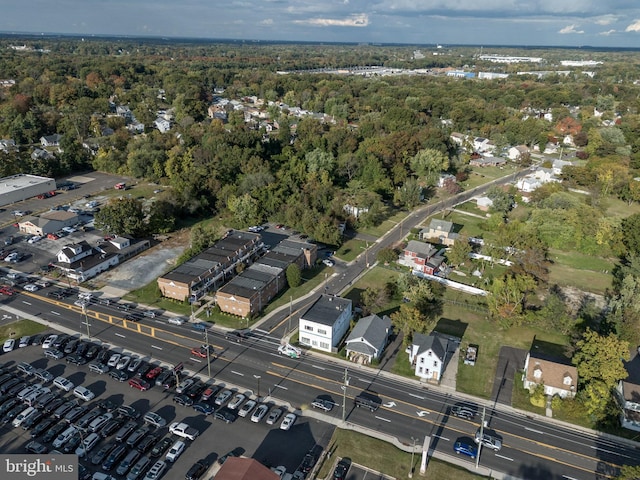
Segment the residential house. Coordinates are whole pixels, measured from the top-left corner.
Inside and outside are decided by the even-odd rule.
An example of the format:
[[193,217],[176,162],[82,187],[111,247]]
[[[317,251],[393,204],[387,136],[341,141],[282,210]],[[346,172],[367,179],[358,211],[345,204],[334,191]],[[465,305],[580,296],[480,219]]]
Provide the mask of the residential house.
[[439,254],[439,250],[432,244],[414,240],[410,240],[404,250],[403,255],[399,258],[398,262],[402,265],[409,267],[413,271],[417,271],[431,275],[436,275],[446,267],[443,256]]
[[624,428],[637,431],[640,431],[640,385],[634,382],[626,380],[620,380],[614,392],[614,395],[620,407],[620,412],[619,416],[621,425]]
[[346,358],[353,362],[361,364],[370,364],[375,360],[379,360],[388,342],[392,329],[391,320],[386,314],[382,318],[374,314],[362,318],[358,321],[348,336],[345,342],[346,346]]
[[367,213],[369,211],[369,207],[350,205],[352,204],[344,204],[343,209],[347,215],[352,216],[357,219],[363,214]]
[[40,140],[42,147],[58,147],[61,139],[63,135],[55,133],[57,134],[55,134],[41,137]]
[[495,146],[490,140],[483,137],[477,137],[473,139],[473,148],[475,152],[481,153],[490,152],[494,150]]
[[513,161],[517,161],[521,160],[525,156],[530,155],[530,148],[525,145],[517,145],[519,146],[514,146],[508,149],[507,154],[508,158]]
[[348,330],[352,314],[352,300],[331,295],[323,294],[309,307],[304,311],[299,320],[299,343],[326,352],[337,352],[336,348]]
[[8,153],[19,150],[15,142],[15,140],[11,139],[0,139],[0,151],[5,152],[3,153]]
[[450,183],[456,183],[456,178],[454,175],[445,173],[441,173],[439,177],[437,187],[442,188],[446,186]]
[[553,175],[557,176],[561,175],[562,171],[565,166],[573,166],[573,163],[570,161],[568,161],[557,159],[553,161],[552,166]]
[[452,132],[450,136],[451,140],[458,145],[458,146],[463,147],[466,141],[466,137],[464,134],[457,132]]
[[261,463],[251,458],[233,457],[229,457],[223,464],[215,475],[216,480],[280,480],[281,477],[269,468],[265,466]]
[[154,121],[154,125],[161,133],[165,133],[169,131],[171,127],[171,123],[170,121],[163,118],[159,117]]
[[115,109],[116,115],[121,117],[124,118],[126,123],[130,122],[133,118],[133,114],[128,106],[124,105],[118,105]]
[[419,233],[419,238],[422,240],[435,241],[448,246],[453,245],[459,236],[454,230],[454,224],[448,221],[436,219],[432,219],[428,228],[422,229]]
[[469,164],[471,166],[483,167],[494,166],[503,166],[507,163],[506,159],[501,157],[485,156],[475,156],[470,159]]
[[555,176],[554,169],[540,167],[530,174],[517,180],[516,184],[516,188],[521,191],[526,193],[530,193],[543,184],[551,182],[556,182],[561,181]]
[[557,395],[563,398],[573,398],[576,393],[578,382],[578,375],[577,368],[565,360],[545,355],[531,350],[527,355],[525,361],[523,377],[523,382],[524,388],[532,391],[539,385],[543,385],[545,395],[552,396]]
[[32,160],[39,161],[49,160],[55,158],[55,157],[52,153],[47,150],[46,150],[39,148],[35,148],[33,152],[32,152],[30,156]]
[[416,376],[425,381],[440,383],[445,366],[451,357],[449,350],[454,347],[449,345],[449,340],[445,337],[433,331],[431,334],[427,335],[419,333],[414,333],[412,343],[407,349],[410,363],[414,370]]

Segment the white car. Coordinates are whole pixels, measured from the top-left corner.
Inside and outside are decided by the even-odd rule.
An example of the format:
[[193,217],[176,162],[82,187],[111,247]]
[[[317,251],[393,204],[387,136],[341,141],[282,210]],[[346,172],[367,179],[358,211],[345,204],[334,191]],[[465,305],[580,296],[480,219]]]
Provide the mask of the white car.
[[34,235],[28,239],[28,243],[33,244],[39,242],[43,237],[39,235]]
[[15,339],[7,339],[4,343],[3,348],[3,352],[7,353],[13,351],[13,350],[15,346]]
[[81,386],[77,386],[73,391],[73,394],[77,397],[85,401],[89,401],[96,397],[95,393],[91,391],[85,387]]
[[281,431],[282,430],[289,430],[291,427],[295,422],[297,418],[297,416],[293,413],[288,413],[284,418],[280,426]]
[[168,323],[176,325],[182,325],[186,322],[180,317],[170,317],[168,321]]
[[239,407],[241,403],[245,400],[246,397],[242,394],[238,394],[234,396],[234,398],[228,403],[227,407],[232,410],[233,410]]
[[90,303],[91,302],[87,299],[79,299],[74,302],[75,307],[76,306],[81,307],[85,307],[89,305]]
[[175,462],[184,450],[187,445],[182,441],[178,439],[173,445],[167,453],[165,459],[170,462]]
[[269,409],[269,406],[265,404],[260,404],[255,410],[252,415],[251,417],[251,421],[255,423],[259,423],[262,419],[267,413]]
[[24,336],[20,338],[18,347],[21,348],[22,348],[26,347],[30,345],[31,337],[29,336]]
[[53,382],[53,385],[58,388],[67,392],[71,391],[74,387],[74,383],[69,380],[63,377],[59,376],[59,377],[55,378]]
[[7,262],[11,262],[15,260],[19,256],[18,252],[12,252],[3,259]]
[[324,259],[322,263],[327,266],[329,267],[333,267],[334,266],[334,262],[332,260],[328,259]]
[[25,284],[23,288],[25,291],[34,292],[40,289],[39,288],[37,285],[33,284]]
[[118,370],[122,370],[126,369],[129,364],[131,360],[131,356],[122,356],[118,362],[117,361],[116,368]]
[[107,366],[115,368],[118,364],[122,356],[121,355],[116,353],[117,354],[112,354],[107,363]]
[[253,409],[256,406],[257,402],[253,400],[248,400],[241,408],[238,413],[238,415],[242,417],[246,417]]
[[77,231],[75,228],[66,226],[62,228],[63,231],[69,234],[73,233]]
[[53,343],[57,340],[58,336],[58,335],[53,334],[53,335],[48,336],[43,343],[42,346],[43,349],[47,349],[52,347]]
[[98,202],[94,200],[87,202],[85,205],[85,207],[90,208],[94,208],[98,206],[99,204],[99,202]]
[[152,310],[145,310],[143,313],[143,314],[145,317],[154,318],[156,317],[156,312]]
[[279,354],[288,356],[296,359],[301,357],[302,353],[301,349],[300,349],[289,344],[284,344],[286,345],[280,345],[278,348],[278,352]]

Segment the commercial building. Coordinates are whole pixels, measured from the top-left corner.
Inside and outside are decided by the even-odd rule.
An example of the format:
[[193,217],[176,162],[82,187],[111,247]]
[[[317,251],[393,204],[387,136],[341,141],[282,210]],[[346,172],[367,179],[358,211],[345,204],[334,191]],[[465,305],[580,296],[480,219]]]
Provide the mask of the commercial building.
[[349,327],[352,314],[352,300],[331,295],[323,294],[302,314],[299,320],[299,341],[302,345],[306,345],[316,349],[332,353],[346,333]]
[[37,216],[25,216],[18,224],[19,231],[26,234],[45,236],[58,231],[65,227],[70,227],[79,222],[79,216],[75,213],[62,210],[52,210]]
[[19,174],[6,177],[0,179],[0,206],[9,205],[15,203],[52,191],[56,190],[56,184],[53,178],[44,177],[27,174]]

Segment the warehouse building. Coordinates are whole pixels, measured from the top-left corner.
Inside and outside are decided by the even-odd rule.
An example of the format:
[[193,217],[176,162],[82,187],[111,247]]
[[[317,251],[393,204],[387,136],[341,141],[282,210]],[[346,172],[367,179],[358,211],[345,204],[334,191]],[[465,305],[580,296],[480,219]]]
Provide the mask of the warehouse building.
[[44,177],[27,174],[18,174],[0,179],[0,206],[10,205],[48,192],[56,190],[56,181],[52,178]]

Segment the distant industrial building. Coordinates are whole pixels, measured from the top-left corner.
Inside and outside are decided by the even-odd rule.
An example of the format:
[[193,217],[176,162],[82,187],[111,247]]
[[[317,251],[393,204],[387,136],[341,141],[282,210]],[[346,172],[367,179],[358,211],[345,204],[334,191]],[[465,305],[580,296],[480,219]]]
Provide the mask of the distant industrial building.
[[0,179],[0,206],[10,205],[48,192],[56,190],[56,184],[53,178],[44,177],[27,174],[18,174]]

